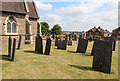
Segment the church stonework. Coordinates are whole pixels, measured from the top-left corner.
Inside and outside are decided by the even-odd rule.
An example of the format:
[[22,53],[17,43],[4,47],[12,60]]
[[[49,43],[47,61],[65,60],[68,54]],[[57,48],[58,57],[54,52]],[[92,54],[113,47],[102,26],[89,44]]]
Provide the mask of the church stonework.
[[0,12],[2,12],[2,15],[0,17],[2,26],[1,30],[2,28],[2,32],[0,33],[0,37],[2,40],[1,39],[2,45],[3,48],[8,46],[8,39],[10,35],[12,39],[15,38],[17,39],[17,44],[19,40],[19,36],[22,35],[22,39],[21,43],[22,45],[27,44],[32,44],[34,41],[36,36],[41,34],[40,22],[39,19],[40,19],[36,6],[34,1],[30,2],[26,2],[24,1],[22,2],[1,2],[2,4],[2,11],[0,8]]

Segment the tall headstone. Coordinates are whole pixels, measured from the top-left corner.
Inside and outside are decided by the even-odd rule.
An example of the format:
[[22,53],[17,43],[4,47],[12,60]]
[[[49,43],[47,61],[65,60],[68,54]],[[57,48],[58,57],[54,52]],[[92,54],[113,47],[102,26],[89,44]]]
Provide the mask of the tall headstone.
[[72,36],[73,35],[69,34],[69,40],[72,40]]
[[20,49],[22,37],[22,36],[21,34],[19,38],[18,49]]
[[74,35],[74,40],[77,41],[77,35]]
[[77,50],[78,53],[85,53],[87,49],[88,41],[88,40],[81,38],[79,38]]
[[58,42],[58,40],[57,35],[55,41],[55,46],[57,46]]
[[62,43],[62,49],[65,50],[67,49],[67,40],[63,40]]
[[16,39],[14,37],[13,41],[13,45],[12,52],[12,61],[15,61],[15,56],[16,44]]
[[38,43],[37,41],[38,47],[37,45],[38,49],[38,53],[43,54],[43,44],[42,37],[40,36],[38,36]]
[[51,44],[51,40],[52,39],[48,38],[46,43],[45,54],[45,55],[49,55],[50,54]]
[[99,40],[95,40],[92,48],[91,55],[93,55],[96,47],[97,46],[96,41],[100,41]]
[[116,45],[116,39],[113,37],[104,37],[104,40],[107,41],[112,42],[112,50],[115,51]]
[[62,40],[60,40],[62,39],[58,40],[57,47],[57,49],[62,49]]
[[93,57],[93,63],[92,68],[99,71],[106,73],[111,73],[111,69],[112,55],[112,42],[100,40],[96,40],[98,41],[95,41],[96,46],[95,47]]
[[12,42],[11,36],[9,36],[8,41],[8,56],[11,57],[11,54]]
[[36,36],[35,45],[35,51],[38,51],[38,36]]

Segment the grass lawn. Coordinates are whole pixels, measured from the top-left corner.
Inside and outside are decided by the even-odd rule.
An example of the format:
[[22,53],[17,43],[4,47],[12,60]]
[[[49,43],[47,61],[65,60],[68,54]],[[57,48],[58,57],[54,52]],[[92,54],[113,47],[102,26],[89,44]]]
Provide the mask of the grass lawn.
[[[93,43],[94,42],[89,42],[88,49],[87,47],[87,51],[85,54],[79,53],[75,53],[75,52],[77,48],[77,42],[73,42],[73,46],[69,46],[68,45],[67,50],[59,50],[55,48],[58,48],[54,46],[54,41],[52,44],[51,52],[50,56],[39,54],[34,51],[34,45],[29,45],[23,46],[20,50],[16,50],[16,53],[15,62],[12,62],[7,59],[9,58],[3,55],[7,55],[7,49],[2,49],[2,60],[1,58],[2,64],[2,78],[5,79],[117,79],[118,77],[118,41],[117,43],[116,50],[117,51],[113,52],[112,61],[112,70],[111,68],[112,73],[110,74],[108,74],[97,71],[92,70],[92,68],[93,56],[90,56],[91,51]],[[45,48],[45,41],[44,43],[44,50]]]

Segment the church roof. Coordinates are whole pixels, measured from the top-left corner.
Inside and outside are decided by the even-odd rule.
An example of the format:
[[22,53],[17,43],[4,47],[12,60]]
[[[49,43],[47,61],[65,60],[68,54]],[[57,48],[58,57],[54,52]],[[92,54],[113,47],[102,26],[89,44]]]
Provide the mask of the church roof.
[[[27,14],[27,9],[24,1],[22,2],[2,2],[2,9],[0,9],[0,11],[4,12],[8,12],[22,14]],[[29,11],[29,17],[32,18],[39,18],[39,15],[38,15],[36,7],[34,2],[27,2],[28,7]]]

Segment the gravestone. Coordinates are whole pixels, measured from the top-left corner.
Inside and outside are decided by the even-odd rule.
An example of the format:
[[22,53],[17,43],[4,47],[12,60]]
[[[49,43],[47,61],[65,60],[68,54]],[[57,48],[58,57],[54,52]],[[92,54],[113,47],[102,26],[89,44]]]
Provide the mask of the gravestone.
[[65,40],[68,40],[68,35],[66,33],[65,38]]
[[88,40],[81,38],[79,38],[77,50],[78,53],[85,53],[87,49],[88,41]]
[[92,42],[92,37],[91,38],[90,36],[89,41]]
[[20,49],[22,37],[22,36],[21,34],[19,38],[18,49]]
[[69,40],[72,40],[72,36],[73,35],[69,34]]
[[62,43],[62,49],[65,50],[67,49],[67,40],[63,40]]
[[62,40],[60,40],[62,39],[58,40],[57,47],[57,49],[62,49]]
[[38,36],[38,43],[37,41],[38,47],[37,45],[38,49],[38,53],[43,54],[43,44],[42,37],[40,36]]
[[12,61],[15,61],[15,56],[16,44],[16,39],[14,37],[13,41],[13,45],[12,52]]
[[56,36],[55,42],[55,46],[57,46],[58,42],[58,38]]
[[93,55],[94,54],[95,48],[97,45],[96,46],[96,41],[100,41],[99,40],[95,40],[92,48],[91,55]]
[[51,44],[51,40],[52,39],[48,38],[46,43],[45,54],[45,55],[49,55],[50,54]]
[[74,35],[74,40],[77,41],[77,35]]
[[104,40],[107,41],[112,42],[112,47],[113,51],[115,51],[116,45],[116,39],[113,37],[104,37]]
[[72,46],[72,40],[67,40],[67,44],[71,46]]
[[11,57],[11,54],[12,42],[11,36],[9,36],[8,41],[8,57]]
[[35,47],[35,51],[38,51],[38,36],[36,36]]
[[96,46],[95,47],[93,57],[93,63],[92,68],[99,71],[106,73],[111,73],[111,68],[112,54],[112,42],[100,40],[96,40],[98,41],[95,41]]

